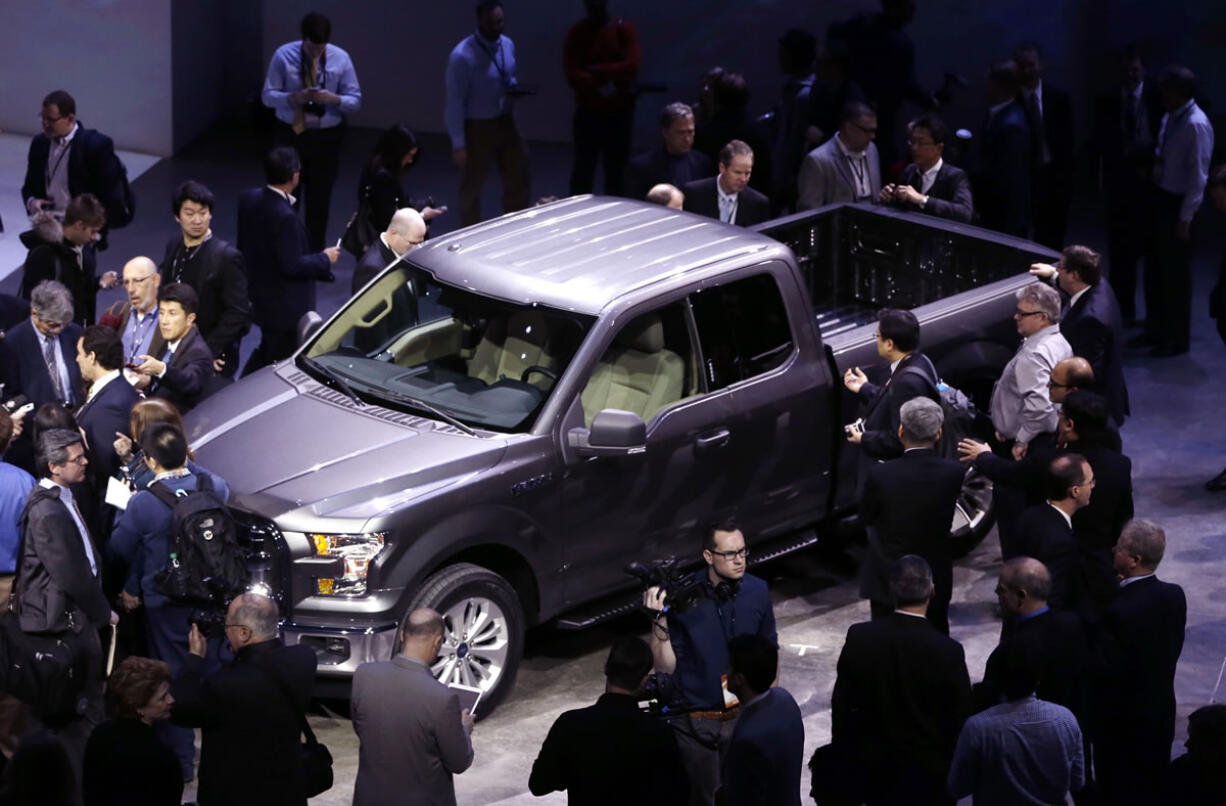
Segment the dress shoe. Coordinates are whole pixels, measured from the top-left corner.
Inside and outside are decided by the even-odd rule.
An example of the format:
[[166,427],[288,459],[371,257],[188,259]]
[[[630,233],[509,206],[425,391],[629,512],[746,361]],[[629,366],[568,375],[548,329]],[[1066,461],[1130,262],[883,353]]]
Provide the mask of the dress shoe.
[[1125,346],[1129,348],[1135,348],[1152,346],[1156,343],[1146,334],[1142,333],[1142,334],[1137,335],[1126,341]]
[[1184,354],[1188,352],[1188,348],[1180,348],[1168,345],[1160,345],[1152,349],[1149,354],[1150,357],[1161,358],[1166,358]]
[[1226,491],[1226,470],[1224,470],[1204,485],[1207,491],[1215,492]]

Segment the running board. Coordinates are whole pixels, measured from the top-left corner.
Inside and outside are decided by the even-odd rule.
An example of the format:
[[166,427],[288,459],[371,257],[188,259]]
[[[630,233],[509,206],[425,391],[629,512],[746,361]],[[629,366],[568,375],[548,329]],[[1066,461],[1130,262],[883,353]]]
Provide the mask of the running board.
[[[640,609],[642,594],[638,588],[630,588],[568,612],[556,620],[555,625],[560,630],[581,630]],[[755,548],[750,556],[749,568],[813,546],[818,542],[818,536],[812,527],[808,527],[769,541]]]

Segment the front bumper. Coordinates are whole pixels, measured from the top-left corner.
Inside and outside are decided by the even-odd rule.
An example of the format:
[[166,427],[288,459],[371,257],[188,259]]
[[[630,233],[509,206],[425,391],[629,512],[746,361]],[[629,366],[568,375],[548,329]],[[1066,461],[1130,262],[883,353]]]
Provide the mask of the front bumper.
[[318,658],[317,674],[321,676],[347,678],[352,676],[360,664],[368,662],[392,659],[397,630],[394,625],[360,628],[330,628],[296,624],[291,622],[283,625],[281,634],[286,645],[299,644],[312,647]]

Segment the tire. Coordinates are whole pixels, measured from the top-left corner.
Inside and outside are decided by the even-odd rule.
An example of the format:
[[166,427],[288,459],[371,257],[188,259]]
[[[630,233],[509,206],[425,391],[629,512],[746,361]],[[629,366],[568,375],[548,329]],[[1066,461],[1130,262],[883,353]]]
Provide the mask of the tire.
[[444,640],[439,658],[431,668],[434,677],[444,683],[457,683],[482,688],[484,692],[477,710],[480,718],[490,714],[512,689],[523,651],[525,622],[521,605],[515,591],[507,581],[492,571],[470,563],[458,563],[439,570],[425,580],[406,613],[426,606],[442,614],[445,624]]
[[994,511],[992,490],[993,482],[974,468],[969,468],[964,477],[962,490],[956,503],[950,536],[953,555],[960,558],[968,554],[980,543],[990,530],[994,522]]

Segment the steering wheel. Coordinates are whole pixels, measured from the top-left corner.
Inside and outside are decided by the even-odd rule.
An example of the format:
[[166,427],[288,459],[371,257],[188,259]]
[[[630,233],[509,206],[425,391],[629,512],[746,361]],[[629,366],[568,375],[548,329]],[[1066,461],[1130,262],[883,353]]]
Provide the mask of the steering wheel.
[[552,381],[550,389],[557,381],[559,376],[555,372],[545,367],[538,365],[531,365],[524,370],[521,374],[521,382],[527,383],[530,376],[535,373],[541,374]]

